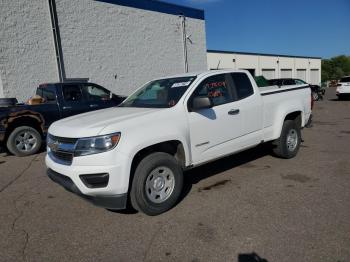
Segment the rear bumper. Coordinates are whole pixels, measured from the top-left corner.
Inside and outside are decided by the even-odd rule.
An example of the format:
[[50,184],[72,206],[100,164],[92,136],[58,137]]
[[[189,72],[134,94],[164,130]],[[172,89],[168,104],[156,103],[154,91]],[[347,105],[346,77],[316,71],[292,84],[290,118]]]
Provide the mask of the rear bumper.
[[99,195],[99,196],[84,195],[69,177],[62,174],[56,172],[49,168],[47,170],[47,174],[50,179],[59,184],[63,187],[68,191],[75,194],[92,203],[97,206],[109,209],[125,209],[127,201],[127,193],[123,194],[103,196]]

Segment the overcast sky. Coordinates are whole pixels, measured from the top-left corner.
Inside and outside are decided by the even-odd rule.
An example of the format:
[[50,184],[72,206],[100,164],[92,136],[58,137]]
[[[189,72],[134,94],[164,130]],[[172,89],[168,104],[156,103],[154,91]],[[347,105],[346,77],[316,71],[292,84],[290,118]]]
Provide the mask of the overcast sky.
[[168,2],[197,8],[205,10],[207,41],[207,48],[211,49],[281,54],[329,57],[342,54],[350,55],[350,0],[292,0],[288,1],[282,0],[165,0]]

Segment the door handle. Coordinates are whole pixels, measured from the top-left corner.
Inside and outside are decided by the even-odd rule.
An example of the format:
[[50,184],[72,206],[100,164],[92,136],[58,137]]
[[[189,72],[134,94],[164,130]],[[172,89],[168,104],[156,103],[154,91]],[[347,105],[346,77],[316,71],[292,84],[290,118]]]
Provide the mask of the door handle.
[[235,115],[239,114],[240,110],[238,109],[230,109],[232,110],[228,111],[228,114],[231,115]]
[[63,106],[64,111],[65,110],[68,109],[72,109],[72,107],[70,106]]
[[90,104],[89,107],[92,108],[98,107],[98,105],[96,104]]

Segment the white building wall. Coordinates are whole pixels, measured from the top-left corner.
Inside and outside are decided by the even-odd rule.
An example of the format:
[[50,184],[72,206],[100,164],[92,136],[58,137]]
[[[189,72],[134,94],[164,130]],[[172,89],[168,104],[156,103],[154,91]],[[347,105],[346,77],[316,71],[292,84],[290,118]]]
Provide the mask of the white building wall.
[[20,101],[26,99],[33,94],[35,89],[39,83],[54,81],[58,80],[57,70],[55,58],[55,53],[48,2],[47,0],[16,1],[10,0],[0,0],[0,76],[2,80],[3,92],[0,97],[16,97]]
[[[207,54],[208,69],[216,69],[219,63],[219,69],[229,68],[236,69],[255,69],[255,75],[263,75],[276,78],[286,77],[287,73],[291,78],[297,78],[300,73],[304,71],[297,71],[300,70],[305,70],[305,79],[308,82],[314,84],[320,84],[321,80],[321,58],[293,57],[274,55],[252,54],[245,54],[215,51],[209,51]],[[311,79],[311,69],[313,76]],[[318,74],[315,73],[317,69]]]
[[1,75],[0,76],[0,98],[3,98],[4,96],[3,91],[3,87]]
[[[172,15],[96,1],[76,0],[57,0],[56,3],[59,26],[61,33],[62,48],[66,74],[66,78],[89,78],[91,82],[96,82],[118,94],[127,95],[145,82],[157,77],[184,72],[184,64],[181,19],[178,15]],[[200,19],[186,18],[186,30],[193,44],[188,41],[188,57],[189,71],[206,70],[205,21]]]
[[[102,85],[118,94],[126,95],[145,82],[160,76],[184,72],[183,39],[182,35],[181,18],[177,15],[151,11],[91,0],[56,0],[57,13],[60,32],[66,78],[87,78],[91,81]],[[48,0],[15,1],[9,0],[1,0],[0,5],[0,77],[2,81],[3,94],[0,87],[0,97],[16,97],[20,102],[30,97],[40,83],[59,81]],[[190,71],[205,70],[207,66],[206,57],[205,22],[201,19],[187,18],[187,34],[191,37],[187,44],[188,50],[188,62]],[[179,13],[183,10],[179,7]]]

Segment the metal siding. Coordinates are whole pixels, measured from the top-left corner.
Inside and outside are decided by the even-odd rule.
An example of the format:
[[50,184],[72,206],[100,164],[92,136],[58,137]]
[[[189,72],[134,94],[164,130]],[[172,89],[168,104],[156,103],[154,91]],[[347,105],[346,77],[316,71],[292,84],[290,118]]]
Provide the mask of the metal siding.
[[311,69],[310,72],[310,84],[314,84],[318,85],[320,84],[319,81],[319,69]]
[[292,69],[281,69],[281,78],[292,78]]
[[262,69],[262,75],[267,79],[271,79],[275,78],[275,69]]
[[297,78],[298,78],[302,80],[307,81],[306,76],[306,69],[297,69]]

